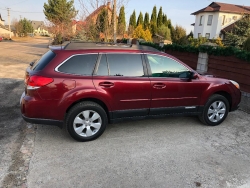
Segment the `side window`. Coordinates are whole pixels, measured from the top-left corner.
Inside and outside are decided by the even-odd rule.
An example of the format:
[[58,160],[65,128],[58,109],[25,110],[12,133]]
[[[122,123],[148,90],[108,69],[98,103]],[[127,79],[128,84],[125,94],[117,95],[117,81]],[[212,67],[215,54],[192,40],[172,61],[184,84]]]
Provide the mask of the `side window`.
[[107,58],[109,71],[109,75],[112,76],[120,76],[135,77],[139,77],[144,76],[144,74],[141,56],[140,54],[107,54]]
[[98,54],[90,54],[88,55],[78,55],[74,56],[69,59],[58,68],[58,71],[61,72],[72,74],[83,75],[92,75],[93,70],[98,56]]
[[186,67],[179,63],[167,57],[155,55],[147,55],[148,60],[151,68],[152,76],[150,77],[166,77],[179,78],[179,77],[181,73],[189,71]]
[[42,70],[46,65],[50,63],[50,61],[57,55],[52,51],[50,50],[44,54],[41,58],[41,59],[36,62],[33,66],[33,70],[38,71]]
[[100,62],[98,68],[97,75],[104,76],[105,76],[109,75],[108,68],[107,60],[106,59],[106,55],[104,54],[102,54]]

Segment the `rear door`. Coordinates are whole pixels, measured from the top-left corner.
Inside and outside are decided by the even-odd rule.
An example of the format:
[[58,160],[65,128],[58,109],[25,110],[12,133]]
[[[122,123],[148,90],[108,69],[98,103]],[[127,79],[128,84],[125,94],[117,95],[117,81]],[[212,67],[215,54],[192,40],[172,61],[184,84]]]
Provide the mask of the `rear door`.
[[100,60],[97,66],[95,73],[93,77],[93,81],[96,88],[100,95],[107,99],[109,103],[112,108],[113,114],[114,119],[118,118],[138,116],[144,116],[148,114],[149,110],[151,95],[151,85],[148,76],[146,75],[145,64],[142,59],[142,54],[134,53],[120,53],[109,53],[105,54],[101,54]]

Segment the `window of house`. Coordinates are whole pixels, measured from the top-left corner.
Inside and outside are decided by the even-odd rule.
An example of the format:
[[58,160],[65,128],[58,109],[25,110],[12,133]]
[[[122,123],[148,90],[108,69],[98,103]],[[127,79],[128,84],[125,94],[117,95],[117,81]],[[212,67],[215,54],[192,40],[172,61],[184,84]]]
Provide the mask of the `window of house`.
[[198,25],[202,25],[203,20],[203,16],[200,16],[200,24]]
[[207,26],[208,25],[212,25],[213,15],[209,15],[208,18]]
[[143,66],[142,63],[142,59],[140,54],[108,54],[106,55],[102,55],[102,57],[98,68],[97,75],[104,76],[108,76],[106,75],[113,76],[120,76],[135,77],[139,77],[144,76]]
[[222,25],[225,25],[226,17],[227,16],[223,15],[222,20]]
[[208,39],[210,39],[210,33],[206,33],[205,37]]
[[202,34],[200,33],[198,33],[198,38],[202,37]]
[[180,74],[189,71],[186,67],[174,60],[170,58],[162,56],[154,55],[147,55],[148,60],[151,68],[152,76],[150,77],[164,77],[179,78]]
[[91,54],[87,55],[76,55],[72,57],[69,59],[58,68],[58,71],[70,74],[83,75],[92,75],[95,64],[97,60],[98,54]]

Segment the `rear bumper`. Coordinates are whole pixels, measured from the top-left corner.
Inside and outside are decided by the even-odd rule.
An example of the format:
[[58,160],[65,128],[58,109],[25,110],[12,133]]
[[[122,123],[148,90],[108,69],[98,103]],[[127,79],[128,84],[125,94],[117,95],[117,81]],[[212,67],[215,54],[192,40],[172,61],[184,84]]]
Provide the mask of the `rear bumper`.
[[43,119],[33,118],[29,118],[23,115],[22,114],[22,118],[27,122],[34,124],[41,124],[50,125],[57,126],[61,128],[63,127],[63,121],[54,120],[48,119]]

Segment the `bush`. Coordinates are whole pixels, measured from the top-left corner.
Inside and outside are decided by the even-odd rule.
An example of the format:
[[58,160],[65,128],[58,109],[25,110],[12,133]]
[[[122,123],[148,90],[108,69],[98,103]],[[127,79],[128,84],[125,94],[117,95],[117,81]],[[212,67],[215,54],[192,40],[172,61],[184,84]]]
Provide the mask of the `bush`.
[[243,48],[244,50],[250,52],[250,38],[249,36],[245,42],[244,41]]

